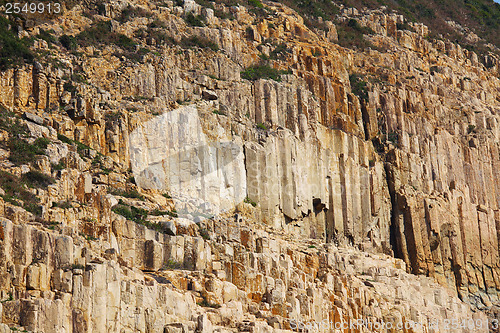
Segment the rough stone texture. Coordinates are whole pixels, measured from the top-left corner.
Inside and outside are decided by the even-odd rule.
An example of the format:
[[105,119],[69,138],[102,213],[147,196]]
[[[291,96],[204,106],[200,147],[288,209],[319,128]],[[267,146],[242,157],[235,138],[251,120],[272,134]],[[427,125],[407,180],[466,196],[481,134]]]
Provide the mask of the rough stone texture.
[[[18,225],[6,220],[1,223],[8,236],[2,243],[2,267],[13,267],[2,282],[2,294],[12,293],[15,299],[2,302],[3,323],[17,324],[31,331],[56,332],[102,331],[103,326],[108,331],[163,332],[164,328],[181,322],[205,331],[223,327],[236,329],[246,321],[263,324],[263,329],[290,328],[290,320],[340,322],[364,318],[378,318],[393,322],[411,320],[428,325],[431,321],[449,318],[473,318],[487,320],[484,314],[475,314],[450,291],[442,288],[430,278],[419,277],[406,273],[404,261],[383,255],[367,254],[351,248],[338,249],[334,246],[317,244],[318,248],[308,247],[304,244],[281,240],[282,235],[267,232],[259,228],[253,230],[255,242],[263,244],[262,252],[252,252],[240,243],[241,238],[223,247],[221,243],[186,237],[184,267],[195,271],[177,270],[160,270],[157,264],[177,259],[173,256],[162,256],[160,243],[155,240],[145,240],[136,234],[135,241],[145,243],[145,263],[148,274],[99,257],[99,249],[83,238],[75,238],[75,245],[65,250],[76,260],[82,251],[90,252],[83,265],[59,262],[56,257],[61,250],[37,243],[37,239],[45,239],[44,244],[57,243],[57,235],[29,225]],[[156,233],[155,238],[164,238],[168,254],[172,252],[173,236]],[[227,219],[220,219],[217,223],[232,229],[235,225]],[[221,306],[215,310],[199,306],[195,303]],[[220,270],[225,271],[225,279],[218,278]],[[204,257],[207,246],[214,250]],[[213,233],[214,223],[206,227]],[[18,239],[23,239],[24,246],[18,245]],[[125,249],[125,244],[119,241],[120,248]],[[209,258],[217,258],[218,266]],[[248,314],[249,306],[255,309]],[[192,263],[189,258],[198,258]]]
[[[379,11],[342,10],[343,19],[354,18],[377,33],[368,39],[381,50],[355,51],[338,47],[336,27],[327,21],[328,32],[308,29],[300,16],[278,3],[266,4],[277,15],[257,19],[245,7],[215,8],[232,12],[236,20],[222,20],[192,0],[181,7],[167,1],[164,7],[140,1],[152,14],[152,18],[138,17],[128,24],[115,24],[116,32],[132,36],[156,17],[165,23],[163,30],[177,40],[190,35],[208,38],[222,50],[158,46],[147,37],[142,45],[156,49],[137,62],[116,58],[110,47],[80,48],[81,58],[55,48],[58,58],[69,66],[65,70],[37,63],[0,73],[0,104],[25,117],[30,141],[43,136],[51,141],[45,154],[28,165],[13,165],[6,149],[0,150],[0,168],[18,176],[34,169],[57,179],[54,184],[34,190],[42,209],[39,217],[0,197],[0,332],[20,328],[35,332],[217,332],[238,331],[269,332],[292,328],[290,320],[343,323],[358,319],[399,323],[418,322],[426,326],[413,332],[432,332],[431,322],[447,319],[491,319],[498,315],[500,214],[499,87],[497,59],[489,58],[487,69],[476,54],[449,42],[427,40],[428,28],[412,23],[413,32],[398,30],[404,17]],[[289,47],[281,59],[268,62],[277,69],[291,69],[279,82],[269,79],[241,80],[241,71],[274,48],[266,39],[275,38]],[[77,8],[56,21],[53,28],[78,33],[89,21]],[[181,17],[188,12],[208,18],[206,27],[189,27]],[[120,18],[125,2],[104,3],[105,18]],[[355,73],[367,81],[367,99],[360,98],[349,76]],[[73,83],[76,91],[64,91],[73,70],[83,72],[88,80]],[[1,131],[0,142],[8,140],[11,134]],[[71,144],[72,139],[89,146]]]

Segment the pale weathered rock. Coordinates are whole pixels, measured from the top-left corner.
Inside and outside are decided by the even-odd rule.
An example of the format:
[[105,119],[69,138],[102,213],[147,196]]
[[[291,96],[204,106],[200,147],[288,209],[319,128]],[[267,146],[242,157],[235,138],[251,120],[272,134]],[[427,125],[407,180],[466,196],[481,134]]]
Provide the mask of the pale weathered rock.
[[[498,61],[490,56],[482,66],[478,55],[450,42],[427,40],[428,27],[411,23],[413,30],[401,29],[404,17],[375,10],[342,9],[341,20],[353,19],[376,32],[368,38],[378,50],[351,50],[334,45],[338,38],[335,24],[326,21],[328,32],[307,28],[299,15],[279,4],[264,3],[271,15],[261,18],[243,6],[206,8],[191,0],[182,4],[104,2],[101,14],[111,19],[113,33],[133,37],[145,30],[161,33],[183,43],[160,43],[161,35],[135,39],[138,48],[152,50],[139,61],[115,57],[115,46],[99,45],[79,49],[78,63],[70,53],[51,49],[62,68],[37,63],[0,72],[0,103],[20,115],[25,114],[30,143],[40,136],[52,140],[43,157],[23,166],[12,165],[8,149],[0,152],[2,170],[24,177],[34,169],[57,180],[47,187],[22,187],[40,199],[27,208],[42,208],[38,217],[11,203],[11,198],[0,199],[0,229],[0,331],[19,326],[35,332],[220,332],[239,331],[268,332],[291,328],[290,320],[344,323],[360,318],[401,324],[414,321],[425,325],[414,332],[430,332],[429,323],[460,318],[487,320],[483,308],[492,317],[497,310],[500,285],[498,242],[500,214],[498,88]],[[83,4],[63,13],[57,24],[46,22],[43,30],[76,35],[96,21]],[[278,69],[291,69],[279,79],[242,80],[245,68],[258,63],[260,53],[272,58],[268,64]],[[183,47],[188,35],[213,42],[221,51]],[[208,26],[192,27],[186,25],[187,14],[202,15]],[[34,39],[40,27],[26,27],[20,34]],[[83,79],[69,81],[64,77],[79,72]],[[11,132],[1,131],[0,141],[9,140]],[[234,15],[235,20],[217,19],[215,15]],[[35,40],[35,46],[44,50],[48,43]],[[131,22],[117,23],[129,12]],[[188,102],[194,105],[172,109]],[[465,331],[486,331],[486,327]]]
[[144,260],[146,269],[154,271],[158,270],[162,267],[163,259],[163,246],[154,240],[147,240],[145,243],[145,250],[144,252],[145,258]]

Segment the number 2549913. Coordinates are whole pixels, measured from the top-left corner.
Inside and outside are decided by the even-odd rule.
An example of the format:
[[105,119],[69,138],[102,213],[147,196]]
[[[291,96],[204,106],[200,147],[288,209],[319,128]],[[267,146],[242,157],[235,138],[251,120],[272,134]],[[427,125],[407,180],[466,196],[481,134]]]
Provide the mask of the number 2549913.
[[51,2],[45,3],[39,2],[41,3],[5,3],[5,14],[14,14],[29,13],[33,14],[37,13],[42,14],[57,14],[62,12],[61,4],[56,2]]

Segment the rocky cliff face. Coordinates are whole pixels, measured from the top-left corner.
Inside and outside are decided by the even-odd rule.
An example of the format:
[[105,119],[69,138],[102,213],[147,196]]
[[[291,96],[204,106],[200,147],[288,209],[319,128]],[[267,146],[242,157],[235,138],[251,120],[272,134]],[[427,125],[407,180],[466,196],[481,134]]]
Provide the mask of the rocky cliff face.
[[[50,22],[21,32],[32,37],[53,29],[52,34],[83,45],[75,49],[65,43],[36,38],[33,46],[43,57],[32,65],[5,70],[0,76],[0,158],[2,177],[0,240],[0,332],[16,328],[37,332],[158,332],[269,331],[294,328],[294,324],[328,321],[342,330],[377,331],[371,326],[344,328],[358,318],[370,323],[392,323],[381,331],[396,332],[398,323],[416,332],[441,332],[452,319],[471,319],[475,324],[459,328],[464,332],[493,330],[499,307],[500,153],[498,60],[492,55],[482,57],[448,41],[429,39],[426,25],[405,23],[404,17],[381,10],[342,9],[336,24],[370,33],[361,38],[372,46],[365,50],[340,47],[336,25],[325,21],[319,28],[305,25],[302,16],[278,3],[266,3],[263,8],[187,2],[183,4],[115,1],[102,4],[97,13],[90,4],[76,6]],[[119,36],[107,45],[89,37],[102,22],[110,22],[109,36]]]

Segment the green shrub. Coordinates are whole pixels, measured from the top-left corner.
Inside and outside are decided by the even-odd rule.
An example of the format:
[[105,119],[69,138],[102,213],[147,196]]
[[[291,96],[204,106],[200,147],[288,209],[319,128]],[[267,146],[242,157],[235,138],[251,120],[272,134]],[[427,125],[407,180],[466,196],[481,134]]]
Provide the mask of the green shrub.
[[105,117],[106,121],[113,122],[114,122],[118,121],[121,117],[121,112],[117,111],[113,112],[110,112],[105,114]]
[[109,42],[112,37],[112,28],[111,21],[99,21],[92,24],[92,25],[81,32],[76,36],[77,41],[84,46],[89,46],[94,44],[101,43]]
[[137,43],[130,38],[122,34],[117,33],[112,31],[112,26],[111,21],[99,21],[94,23],[75,37],[78,44],[85,46],[89,46],[99,44],[113,44],[129,52],[135,51]]
[[214,308],[217,309],[221,307],[221,305],[217,304],[213,304],[209,302],[204,298],[201,302],[197,303],[199,306],[204,307]]
[[195,16],[190,12],[185,16],[185,20],[188,25],[193,26],[202,27],[206,25],[203,19],[200,15]]
[[10,27],[14,25],[9,20],[2,16],[0,16],[0,70],[5,70],[14,66],[21,65],[24,63],[30,63],[34,60],[34,56],[29,48],[26,40],[22,40],[18,38],[17,33]]
[[129,5],[124,9],[123,9],[121,14],[117,19],[120,23],[124,23],[134,18],[139,17],[147,17],[151,16],[151,13],[144,9],[140,7],[134,7],[130,5]]
[[73,94],[76,92],[76,87],[70,82],[65,82],[63,86],[63,88],[64,90],[69,92]]
[[123,205],[124,204],[120,204],[113,207],[112,206],[112,211],[130,220],[135,221],[135,216],[132,212],[129,206]]
[[264,8],[263,4],[258,0],[247,0],[248,4],[255,7],[260,8]]
[[72,144],[75,142],[64,135],[59,133],[57,135],[58,140],[59,140],[64,143],[68,144]]
[[303,16],[308,19],[320,17],[327,20],[332,20],[335,15],[339,13],[339,7],[334,1],[330,0],[285,0],[281,2],[290,7],[294,9]]
[[273,59],[283,58],[285,54],[290,52],[290,50],[285,43],[280,43],[270,54],[270,58]]
[[173,211],[161,211],[157,209],[153,210],[154,211],[149,212],[149,215],[157,216],[168,215],[172,217],[178,217],[178,215],[175,210]]
[[57,42],[57,40],[55,36],[52,34],[54,34],[54,30],[53,29],[47,30],[39,29],[39,33],[36,37],[46,41],[49,46],[52,44]]
[[5,192],[4,198],[16,198],[22,201],[31,201],[34,199],[34,195],[31,192],[27,191],[23,183],[20,178],[16,176],[5,171],[0,171],[0,186]]
[[414,30],[407,22],[401,23],[398,22],[396,25],[397,26],[397,30],[406,30],[415,32],[414,31]]
[[10,153],[9,160],[13,163],[17,165],[26,164],[34,161],[37,154],[38,155],[44,155],[49,142],[49,140],[44,138],[39,138],[35,140],[33,144],[28,143],[28,141],[23,138],[10,137],[9,144]]
[[0,186],[6,193],[2,196],[5,201],[13,204],[18,206],[22,202],[22,207],[35,215],[41,215],[41,208],[38,203],[39,203],[39,199],[33,194],[27,190],[27,185],[24,178],[18,177],[5,171],[0,171]]
[[398,133],[394,132],[390,132],[389,134],[388,132],[388,138],[387,136],[388,141],[389,141],[395,144],[398,144],[399,140],[399,136]]
[[15,137],[22,136],[26,135],[28,130],[26,125],[22,122],[20,120],[14,113],[10,112],[6,109],[0,104],[0,129],[6,130],[11,136]]
[[241,78],[253,81],[260,79],[271,79],[280,82],[282,74],[288,74],[291,72],[276,69],[271,67],[268,65],[256,65],[247,68],[241,72]]
[[183,264],[178,262],[171,259],[168,259],[165,263],[162,268],[164,270],[181,269],[183,268]]
[[250,204],[254,207],[258,206],[257,205],[257,203],[253,201],[248,197],[247,196],[244,200],[244,202]]
[[350,19],[347,23],[342,23],[337,26],[338,38],[338,43],[342,46],[348,48],[356,48],[362,50],[368,48],[377,48],[363,37],[366,34],[373,34],[374,32],[369,28],[365,27],[361,27],[358,22],[354,19]]
[[216,43],[213,42],[206,38],[202,37],[194,36],[188,37],[190,38],[183,37],[181,41],[181,46],[186,47],[193,47],[208,48],[214,51],[218,51],[220,49],[219,48]]
[[28,130],[26,125],[12,113],[6,110],[4,107],[0,106],[0,129],[6,130],[9,134],[9,139],[3,142],[0,142],[0,147],[10,150],[9,160],[16,165],[27,164],[35,160],[36,155],[43,155],[50,141],[45,138],[37,138],[31,145],[26,139]]
[[59,39],[59,41],[63,47],[64,47],[68,50],[75,50],[77,47],[77,42],[75,38],[75,37],[64,34]]
[[126,191],[118,189],[114,189],[112,188],[107,191],[111,194],[121,196],[127,198],[131,198],[138,199],[144,201],[144,196],[140,194],[137,190],[133,189]]
[[352,93],[359,97],[360,101],[368,101],[368,97],[367,82],[362,79],[360,75],[356,74],[350,74],[349,77]]
[[32,187],[42,188],[46,188],[46,187],[54,182],[53,178],[38,171],[30,171],[24,174],[23,173],[22,179],[25,183]]
[[162,212],[157,210],[150,212],[144,209],[132,206],[126,205],[121,199],[118,204],[112,208],[112,211],[126,218],[127,219],[143,225],[151,229],[164,233],[166,232],[163,228],[161,224],[148,221],[146,219],[148,215],[169,215],[177,218],[177,214],[174,212]]
[[266,125],[262,123],[258,123],[256,126],[257,128],[263,130],[267,130],[267,129]]
[[208,230],[205,228],[200,228],[199,231],[200,236],[205,240],[210,240],[210,236]]
[[52,203],[52,207],[56,208],[55,207],[64,209],[68,209],[73,207],[70,201],[61,201],[59,202],[54,202]]
[[57,171],[62,170],[66,168],[66,164],[62,159],[56,164],[52,164],[52,169]]

